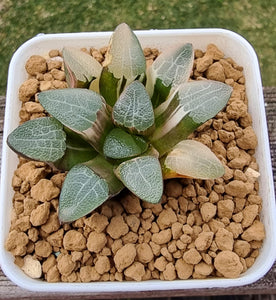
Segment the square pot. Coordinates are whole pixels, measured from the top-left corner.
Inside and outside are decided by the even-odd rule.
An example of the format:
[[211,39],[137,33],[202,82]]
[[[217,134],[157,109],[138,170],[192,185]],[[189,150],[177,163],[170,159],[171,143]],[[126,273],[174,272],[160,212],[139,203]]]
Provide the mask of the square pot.
[[246,93],[249,100],[249,111],[253,120],[253,127],[258,139],[258,145],[255,156],[260,167],[261,173],[259,180],[260,188],[259,193],[263,200],[263,206],[261,214],[261,219],[265,227],[266,235],[260,253],[253,266],[238,278],[232,279],[220,278],[165,281],[154,280],[139,282],[108,282],[74,283],[50,283],[30,278],[13,262],[14,258],[12,254],[5,250],[4,246],[10,227],[13,192],[11,185],[12,177],[18,163],[17,155],[9,149],[6,143],[7,135],[18,126],[19,120],[18,114],[21,104],[18,98],[18,89],[27,77],[24,66],[27,59],[33,54],[46,55],[50,49],[61,49],[65,46],[90,47],[100,48],[108,44],[111,32],[60,34],[41,34],[24,43],[15,53],[11,61],[9,70],[3,143],[1,174],[0,233],[0,260],[3,271],[12,281],[21,287],[34,291],[49,292],[92,292],[96,293],[107,292],[126,292],[164,290],[191,289],[240,286],[254,282],[266,274],[274,262],[276,254],[276,237],[275,198],[269,145],[260,72],[257,57],[251,45],[239,35],[230,31],[221,29],[183,29],[179,30],[159,30],[139,31],[135,32],[141,43],[142,47],[154,47],[161,50],[177,43],[191,42],[195,49],[206,50],[207,44],[214,43],[224,52],[225,56],[233,58],[235,62],[244,67],[244,75],[246,79]]

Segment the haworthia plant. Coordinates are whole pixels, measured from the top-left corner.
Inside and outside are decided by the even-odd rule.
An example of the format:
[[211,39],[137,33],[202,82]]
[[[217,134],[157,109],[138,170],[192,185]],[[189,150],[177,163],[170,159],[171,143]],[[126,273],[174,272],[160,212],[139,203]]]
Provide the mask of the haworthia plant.
[[111,37],[103,67],[90,56],[78,49],[68,48],[63,49],[64,64],[69,88],[42,92],[37,95],[40,103],[51,116],[26,122],[10,134],[7,142],[14,151],[28,158],[47,162],[59,169],[68,171],[59,199],[59,217],[61,222],[71,222],[91,212],[109,198],[119,193],[125,187],[144,201],[158,204],[163,194],[163,179],[182,177],[212,179],[222,176],[224,172],[224,166],[208,147],[194,140],[187,140],[188,136],[199,126],[217,114],[226,105],[233,89],[224,83],[206,80],[198,81],[188,81],[192,69],[194,54],[192,45],[188,43],[176,46],[162,52],[147,71],[142,48],[137,37],[126,24],[120,24]]

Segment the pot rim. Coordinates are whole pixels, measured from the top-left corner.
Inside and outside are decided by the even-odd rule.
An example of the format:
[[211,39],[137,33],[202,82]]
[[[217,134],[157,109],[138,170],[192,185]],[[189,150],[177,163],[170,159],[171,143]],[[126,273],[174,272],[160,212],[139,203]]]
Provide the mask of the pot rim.
[[[274,263],[276,256],[276,238],[275,233],[276,227],[274,186],[270,156],[270,152],[265,113],[260,71],[257,56],[252,46],[240,35],[229,30],[217,28],[208,28],[204,29],[165,29],[139,30],[134,32],[142,42],[142,46],[150,45],[151,41],[156,40],[156,45],[167,45],[164,41],[196,40],[199,46],[205,44],[207,39],[216,37],[215,40],[208,41],[215,44],[225,52],[226,56],[234,56],[244,63],[246,82],[246,87],[249,99],[254,99],[254,104],[250,108],[251,116],[258,116],[252,120],[257,133],[259,144],[257,154],[263,163],[261,179],[261,191],[265,197],[263,218],[268,215],[268,219],[264,219],[267,235],[262,250],[254,265],[238,278],[232,279],[223,278],[176,280],[172,281],[153,280],[138,282],[102,282],[80,283],[49,283],[29,278],[23,271],[13,264],[13,256],[5,250],[4,243],[10,224],[10,218],[7,213],[7,208],[11,206],[8,194],[11,184],[11,179],[15,164],[10,162],[17,157],[8,148],[5,142],[9,133],[16,125],[19,119],[15,113],[19,106],[12,103],[18,99],[17,93],[22,75],[18,73],[18,66],[22,67],[26,57],[32,54],[45,53],[45,45],[51,41],[52,45],[49,50],[63,44],[71,44],[73,40],[83,46],[82,42],[92,38],[102,45],[106,45],[112,32],[99,32],[63,33],[53,34],[40,34],[29,40],[19,47],[12,57],[9,69],[5,120],[2,155],[0,201],[0,263],[5,274],[14,282],[23,288],[34,291],[49,292],[92,292],[96,293],[113,292],[125,292],[173,290],[179,290],[199,288],[222,288],[238,286],[252,283],[265,275]],[[230,49],[232,43],[236,45],[234,49]],[[157,40],[162,39],[161,44]],[[251,58],[245,61],[245,57]],[[253,82],[254,88],[250,88]],[[262,257],[265,261],[261,261]]]

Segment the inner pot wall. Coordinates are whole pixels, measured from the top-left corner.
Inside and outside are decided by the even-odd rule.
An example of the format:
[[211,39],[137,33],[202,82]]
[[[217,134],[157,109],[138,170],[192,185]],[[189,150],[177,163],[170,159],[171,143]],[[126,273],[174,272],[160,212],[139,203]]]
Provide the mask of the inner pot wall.
[[33,291],[62,292],[121,292],[183,289],[198,288],[229,287],[249,284],[261,278],[270,268],[275,260],[276,248],[275,198],[268,137],[261,80],[257,56],[249,43],[240,36],[230,31],[219,29],[187,29],[183,30],[161,30],[135,31],[143,47],[154,47],[162,50],[175,44],[180,43],[191,42],[195,49],[206,50],[207,44],[214,43],[224,52],[225,56],[233,58],[239,65],[243,66],[246,80],[246,93],[249,100],[249,110],[253,120],[253,127],[258,138],[258,147],[255,155],[260,168],[260,189],[259,193],[263,200],[263,206],[261,218],[266,230],[266,237],[263,243],[260,253],[253,266],[238,278],[234,279],[217,278],[211,279],[197,279],[166,281],[155,280],[139,282],[105,282],[83,283],[49,283],[29,278],[20,268],[15,265],[13,255],[5,250],[4,245],[10,226],[13,192],[11,182],[13,174],[17,167],[18,161],[17,156],[6,146],[6,139],[9,133],[18,126],[19,119],[18,114],[21,104],[18,98],[18,90],[20,86],[27,77],[24,66],[27,59],[34,54],[46,55],[50,49],[61,49],[65,46],[100,48],[107,45],[111,32],[93,33],[51,34],[41,34],[23,44],[15,53],[10,63],[6,101],[5,125],[3,139],[1,178],[0,220],[1,224],[0,231],[0,258],[1,266],[6,275],[19,286]]

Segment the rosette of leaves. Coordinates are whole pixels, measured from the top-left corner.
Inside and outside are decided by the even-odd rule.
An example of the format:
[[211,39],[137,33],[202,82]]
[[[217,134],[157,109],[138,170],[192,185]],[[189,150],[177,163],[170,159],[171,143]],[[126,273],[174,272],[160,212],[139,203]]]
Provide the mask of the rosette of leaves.
[[68,171],[59,199],[59,217],[61,222],[71,222],[91,212],[109,198],[117,194],[125,187],[141,199],[153,203],[159,203],[163,192],[163,179],[185,177],[207,179],[217,178],[224,174],[224,167],[208,147],[197,141],[186,139],[196,128],[217,114],[226,104],[233,89],[224,83],[209,80],[189,81],[194,59],[193,47],[189,43],[172,47],[161,54],[147,70],[141,45],[136,36],[126,24],[121,24],[115,30],[111,37],[104,63],[100,64],[91,56],[77,49],[64,47],[63,54],[67,82],[70,88],[42,92],[38,94],[39,101],[50,116],[25,122],[10,134],[7,141],[9,146],[19,154],[31,159],[49,163],[59,169]]

